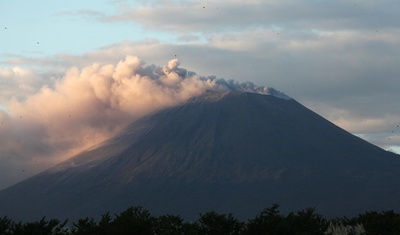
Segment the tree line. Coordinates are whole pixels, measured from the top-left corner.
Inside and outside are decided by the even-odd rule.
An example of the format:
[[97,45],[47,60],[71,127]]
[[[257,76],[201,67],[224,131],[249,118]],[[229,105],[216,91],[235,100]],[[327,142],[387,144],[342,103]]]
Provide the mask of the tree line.
[[147,210],[139,206],[130,208],[113,216],[109,213],[102,214],[99,220],[87,217],[68,224],[68,220],[62,221],[44,218],[34,222],[15,222],[7,217],[0,218],[0,235],[123,235],[127,234],[154,235],[178,235],[182,234],[187,235],[240,235],[255,235],[259,234],[268,235],[291,235],[302,234],[306,235],[347,234],[400,234],[400,214],[393,211],[376,212],[372,211],[364,213],[352,218],[345,218],[326,219],[316,212],[314,208],[309,208],[283,215],[279,210],[279,206],[276,204],[264,209],[252,219],[245,221],[238,220],[231,214],[223,214],[212,211],[199,215],[198,220],[191,222],[185,221],[178,215],[168,215],[154,216]]

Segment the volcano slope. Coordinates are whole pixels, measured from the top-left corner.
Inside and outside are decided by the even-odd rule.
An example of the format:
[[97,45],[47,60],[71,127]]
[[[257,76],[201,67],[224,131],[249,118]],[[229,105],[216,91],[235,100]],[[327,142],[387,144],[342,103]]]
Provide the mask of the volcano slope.
[[368,210],[400,210],[400,156],[385,151],[337,127],[292,99],[284,99],[269,95],[239,92],[222,93],[208,92],[204,95],[193,98],[182,105],[162,110],[134,122],[113,138],[37,175],[0,192],[0,215],[20,220],[36,220],[42,217],[74,220],[88,216],[96,217],[106,212],[119,212],[131,206],[141,205],[155,214],[175,214],[189,220],[198,218],[198,214],[213,210],[222,213],[232,212],[236,217],[243,219],[252,218],[264,208],[279,203],[283,212],[293,211],[314,206],[318,212],[327,217],[340,216],[351,216]]

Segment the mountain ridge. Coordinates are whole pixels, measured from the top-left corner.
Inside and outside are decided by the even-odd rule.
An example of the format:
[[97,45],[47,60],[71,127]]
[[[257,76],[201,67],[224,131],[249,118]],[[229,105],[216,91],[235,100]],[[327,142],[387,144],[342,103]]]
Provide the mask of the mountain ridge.
[[[274,96],[240,92],[209,92],[203,96],[195,97],[183,104],[158,111],[129,125],[113,138],[29,179],[0,192],[0,213],[8,212],[9,216],[24,219],[46,216],[76,218],[99,215],[107,211],[118,211],[133,205],[141,205],[157,213],[169,213],[178,214],[188,219],[195,218],[199,213],[211,210],[236,213],[241,218],[249,218],[273,203],[280,203],[282,210],[294,210],[312,206],[327,216],[340,216],[363,212],[362,210],[399,209],[400,183],[400,158],[396,155],[383,150],[349,133],[324,119],[292,99],[281,99]],[[30,215],[21,216],[24,210]]]

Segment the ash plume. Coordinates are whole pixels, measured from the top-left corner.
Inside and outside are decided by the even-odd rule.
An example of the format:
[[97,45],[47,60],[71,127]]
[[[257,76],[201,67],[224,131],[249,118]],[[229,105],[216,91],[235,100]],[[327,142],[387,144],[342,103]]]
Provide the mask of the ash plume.
[[22,101],[11,99],[7,104],[7,111],[0,111],[1,130],[0,135],[1,140],[0,151],[1,179],[0,186],[15,182],[67,158],[110,137],[132,121],[163,108],[180,104],[192,97],[200,95],[209,90],[218,91],[240,91],[274,95],[282,98],[289,99],[286,95],[272,88],[257,86],[250,82],[242,83],[231,80],[219,79],[213,76],[203,77],[179,67],[180,63],[178,59],[171,59],[166,66],[145,65],[137,56],[127,56],[117,64],[95,64],[82,68],[74,67],[69,69],[61,80],[56,81],[54,87],[45,85],[39,91]]

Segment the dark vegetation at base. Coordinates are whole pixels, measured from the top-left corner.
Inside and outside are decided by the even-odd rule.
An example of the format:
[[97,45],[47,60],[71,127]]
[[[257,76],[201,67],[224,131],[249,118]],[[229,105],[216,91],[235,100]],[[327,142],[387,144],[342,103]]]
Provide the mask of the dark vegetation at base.
[[237,219],[231,214],[221,214],[214,212],[208,212],[200,215],[198,220],[193,222],[184,221],[180,216],[172,215],[168,215],[154,216],[147,210],[139,206],[130,208],[120,213],[113,216],[108,213],[103,214],[98,222],[92,218],[80,219],[70,225],[65,221],[44,218],[39,221],[33,222],[15,222],[6,217],[0,218],[0,235],[75,235],[113,235],[136,234],[146,235],[161,234],[183,234],[210,235],[214,234],[218,235],[225,234],[249,234],[253,235],[262,234],[276,234],[283,235],[288,234],[292,235],[301,234],[313,235],[326,234],[400,234],[400,214],[393,211],[376,212],[374,211],[367,212],[353,218],[346,218],[326,219],[321,215],[316,212],[314,208],[309,208],[296,212],[292,212],[287,215],[282,215],[279,211],[279,206],[275,204],[270,207],[265,209],[254,218],[244,222]]

